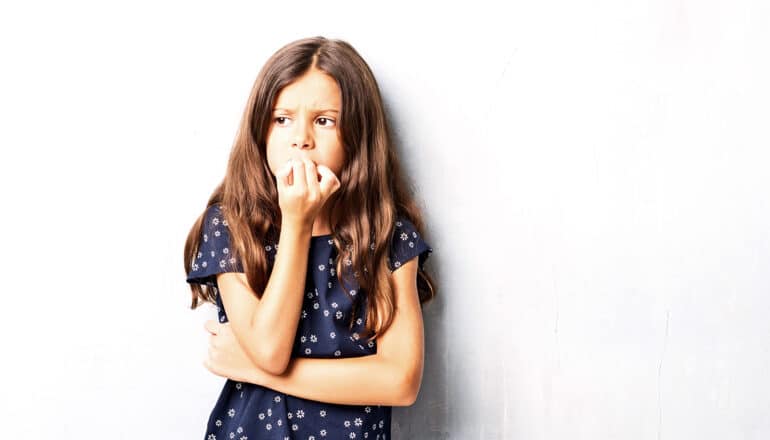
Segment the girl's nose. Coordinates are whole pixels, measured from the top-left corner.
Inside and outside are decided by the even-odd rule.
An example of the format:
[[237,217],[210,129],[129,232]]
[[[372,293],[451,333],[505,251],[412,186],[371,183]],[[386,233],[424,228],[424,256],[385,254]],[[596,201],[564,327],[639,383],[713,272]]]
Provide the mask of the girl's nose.
[[293,138],[293,145],[291,146],[301,149],[311,148],[313,142],[312,139],[312,134],[309,130],[307,122],[303,122],[303,118],[297,118],[298,120],[295,124],[295,132]]

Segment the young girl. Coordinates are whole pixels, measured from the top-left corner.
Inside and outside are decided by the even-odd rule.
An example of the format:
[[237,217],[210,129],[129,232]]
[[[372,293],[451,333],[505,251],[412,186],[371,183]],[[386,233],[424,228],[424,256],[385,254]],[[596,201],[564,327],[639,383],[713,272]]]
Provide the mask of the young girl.
[[421,304],[435,296],[434,281],[422,268],[433,248],[422,239],[422,217],[401,173],[376,80],[363,58],[345,41],[317,37],[298,40],[279,49],[263,67],[254,83],[222,183],[217,187],[189,233],[184,249],[186,277],[192,291],[192,309],[207,301],[217,306],[219,321],[206,322],[210,336],[205,368],[227,379],[208,421],[205,439],[387,439],[390,435],[391,406],[413,404],[419,391],[423,365],[423,330]]

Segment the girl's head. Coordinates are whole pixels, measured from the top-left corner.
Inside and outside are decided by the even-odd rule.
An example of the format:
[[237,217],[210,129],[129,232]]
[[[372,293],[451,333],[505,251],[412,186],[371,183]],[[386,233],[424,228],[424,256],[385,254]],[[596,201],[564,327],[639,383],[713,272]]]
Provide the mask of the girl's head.
[[266,136],[266,156],[270,170],[273,175],[288,159],[304,157],[308,158],[317,164],[323,164],[339,176],[345,162],[346,153],[342,143],[337,123],[339,119],[341,106],[341,96],[340,89],[335,79],[317,68],[312,67],[302,76],[283,88],[276,98]]
[[[316,37],[295,41],[281,48],[268,60],[255,81],[241,125],[233,155],[244,154],[261,164],[264,178],[272,178],[275,172],[288,158],[304,155],[332,169],[340,180],[341,188],[336,199],[343,199],[346,187],[371,188],[372,184],[389,185],[385,170],[391,152],[390,135],[378,85],[369,67],[353,47],[344,41]],[[237,151],[240,145],[246,151]]]
[[[367,327],[373,332],[383,331],[392,321],[393,299],[386,259],[395,222],[398,216],[406,216],[422,234],[422,218],[398,162],[378,85],[368,65],[351,45],[344,41],[319,37],[298,40],[284,46],[269,58],[259,73],[251,91],[230,156],[225,178],[210,197],[208,205],[219,203],[228,222],[234,255],[240,259],[252,289],[260,296],[268,280],[267,256],[263,243],[276,241],[282,222],[274,173],[290,158],[304,156],[331,169],[339,178],[341,186],[327,201],[321,215],[325,215],[338,251],[337,272],[343,286],[351,282],[342,275],[353,273],[360,288],[367,290]],[[202,213],[188,236],[185,252],[185,269],[189,270],[204,215]],[[433,282],[427,274],[420,269],[417,286],[422,300],[426,301],[434,295]],[[193,283],[193,308],[197,307],[198,299],[214,302],[213,294]],[[353,264],[343,272],[341,262],[349,259]]]

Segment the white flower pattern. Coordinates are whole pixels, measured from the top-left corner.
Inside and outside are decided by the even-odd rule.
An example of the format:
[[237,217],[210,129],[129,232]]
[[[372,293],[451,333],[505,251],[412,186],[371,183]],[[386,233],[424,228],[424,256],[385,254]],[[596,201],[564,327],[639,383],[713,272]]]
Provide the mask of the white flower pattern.
[[[232,381],[228,379],[215,407],[206,434],[206,440],[233,438],[241,440],[272,438],[333,439],[388,438],[390,434],[390,406],[363,406],[357,407],[322,404],[273,391],[255,384]],[[308,267],[317,269],[308,273],[292,356],[335,357],[347,357],[376,352],[376,341],[361,341],[360,333],[366,325],[365,309],[354,310],[352,301],[360,292],[354,278],[350,283],[345,278],[347,290],[338,282],[335,260],[338,254],[333,239],[313,239],[308,257]],[[217,290],[216,274],[224,272],[244,272],[241,264],[231,250],[228,226],[218,204],[207,210],[202,226],[201,237],[187,276],[188,283],[206,284],[214,295],[216,311],[220,322],[227,322],[227,314]],[[388,260],[391,272],[413,258],[418,257],[420,265],[432,252],[432,248],[421,237],[412,223],[402,217],[395,223]],[[264,247],[269,262],[273,262],[279,246],[276,242],[265,242]],[[352,329],[348,327],[350,315],[357,316]],[[345,258],[343,267],[353,265],[349,258]],[[350,413],[351,408],[358,408],[358,412]]]

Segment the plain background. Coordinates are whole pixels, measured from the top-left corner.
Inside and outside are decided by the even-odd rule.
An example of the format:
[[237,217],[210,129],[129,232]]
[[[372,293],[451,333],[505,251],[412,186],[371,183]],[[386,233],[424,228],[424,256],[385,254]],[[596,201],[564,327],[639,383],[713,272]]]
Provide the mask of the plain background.
[[260,67],[283,43],[319,34],[352,42],[374,70],[399,141],[398,149],[424,210],[434,253],[428,266],[440,285],[439,297],[425,308],[427,347],[423,389],[415,406],[394,409],[393,437],[403,439],[757,439],[770,437],[770,319],[769,101],[770,7],[766,1],[614,0],[583,2],[547,0],[501,4],[477,1],[459,6],[413,2],[123,2],[26,2],[0,6],[0,114],[3,298],[0,416],[3,438],[199,439],[224,380],[202,367],[207,341],[203,323],[216,315],[210,305],[191,312],[181,253],[187,232],[223,173],[247,95]]

